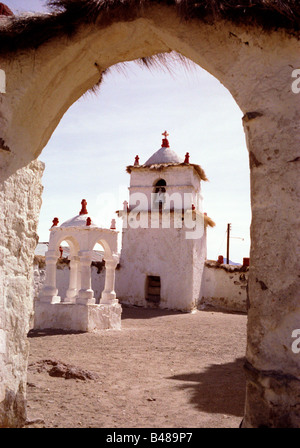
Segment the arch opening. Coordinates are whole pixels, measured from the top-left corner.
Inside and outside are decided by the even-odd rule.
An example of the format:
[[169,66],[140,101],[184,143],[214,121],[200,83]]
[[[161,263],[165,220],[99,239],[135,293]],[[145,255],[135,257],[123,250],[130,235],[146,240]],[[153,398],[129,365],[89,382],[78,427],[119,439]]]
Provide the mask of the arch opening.
[[63,299],[67,297],[67,292],[70,286],[70,261],[73,257],[77,255],[78,251],[76,248],[76,242],[71,238],[66,238],[59,242],[58,243],[58,248],[59,254],[57,262],[56,277],[56,286],[58,291],[57,295]]
[[[189,136],[192,149],[189,148],[191,156],[191,161],[196,163],[198,162],[197,158],[199,157],[199,162],[205,169],[210,179],[210,185],[214,185],[214,180],[218,181],[218,188],[215,188],[211,200],[207,199],[208,208],[206,209],[219,224],[219,220],[214,217],[213,202],[214,200],[221,206],[216,210],[218,217],[223,219],[223,230],[218,238],[214,239],[217,240],[214,250],[210,247],[211,258],[216,260],[219,254],[217,251],[222,241],[223,234],[226,227],[226,219],[222,210],[229,209],[237,211],[239,203],[246,204],[249,196],[249,170],[246,151],[241,159],[244,167],[248,177],[248,185],[244,180],[244,176],[232,169],[230,177],[236,177],[237,181],[240,179],[240,185],[246,185],[247,190],[242,200],[241,198],[242,188],[239,189],[239,194],[233,206],[228,206],[226,200],[226,193],[224,187],[222,187],[223,181],[221,183],[222,166],[223,164],[223,169],[228,169],[227,174],[230,169],[230,164],[229,159],[226,164],[226,158],[224,153],[228,147],[232,145],[232,137],[230,141],[230,131],[227,131],[227,139],[229,136],[229,140],[226,144],[226,149],[218,147],[216,142],[212,143],[212,139],[207,136],[207,131],[200,140],[198,135],[193,135],[192,125],[188,125],[184,128],[184,119],[180,119],[180,127],[178,121],[178,130],[176,129],[175,120],[172,124],[174,139],[171,133],[170,138],[170,142],[173,143],[176,137],[178,139],[177,148],[177,152],[186,150],[185,144],[185,140],[189,134]],[[86,178],[88,185],[84,187],[85,189],[85,193],[80,192],[79,195],[87,197],[89,205],[89,210],[93,210],[99,200],[100,192],[91,197],[90,192],[94,192],[96,190],[95,185],[99,186],[99,191],[102,187],[106,188],[108,185],[114,192],[114,199],[116,198],[111,208],[111,212],[108,223],[113,215],[114,212],[126,197],[120,196],[119,189],[112,184],[117,184],[119,175],[122,180],[121,182],[126,185],[128,182],[128,177],[122,176],[121,174],[124,170],[124,166],[128,165],[128,159],[134,156],[132,149],[136,144],[136,125],[133,126],[128,129],[128,118],[126,121],[127,130],[123,133],[129,137],[125,150],[121,143],[124,144],[124,137],[120,138],[116,135],[116,143],[113,143],[113,139],[111,133],[109,136],[109,145],[107,145],[107,140],[99,138],[98,142],[101,142],[101,146],[105,148],[112,144],[114,148],[114,155],[104,155],[103,160],[99,165],[104,166],[101,175],[103,177],[103,181],[98,174],[94,177],[92,168],[88,168],[85,160],[80,167],[81,172],[84,166],[87,166],[86,171],[89,172],[89,177],[93,179],[95,183],[88,191],[87,189],[90,184],[88,179]],[[91,288],[94,292],[96,303],[100,303],[102,294],[105,289],[105,281],[106,273],[105,268],[98,274],[96,269],[92,269],[91,274]],[[105,85],[109,84],[109,78],[107,77],[105,82],[103,85],[103,90],[99,92],[99,101],[101,98],[101,93],[103,93],[106,110],[113,115],[114,113],[113,109],[115,105],[113,98],[109,98],[111,91],[111,87],[106,94],[105,89]],[[215,115],[215,109],[216,102],[211,102],[209,106],[210,111],[208,115],[208,109],[201,114],[205,122],[200,126],[201,130],[206,128],[208,123],[213,123],[212,115]],[[155,289],[157,281],[154,286],[147,283],[146,297],[150,304],[159,303],[158,297],[160,296]],[[152,136],[148,133],[150,142],[154,142],[148,145],[149,154],[145,153],[140,155],[145,160],[156,148],[160,142],[154,132]],[[156,193],[164,194],[168,188],[166,180],[160,178],[153,184],[153,192]],[[71,109],[72,119],[68,120],[67,113],[63,124],[65,123],[70,126],[73,119],[74,123],[78,123],[81,119],[75,119],[79,109],[79,105],[84,104],[84,101],[81,101],[72,107],[75,113],[73,114]],[[75,150],[77,156],[80,157],[80,147],[84,146],[87,137],[83,135],[81,144],[77,132],[76,135],[78,149]],[[205,153],[204,144],[209,141],[216,153],[215,157],[210,153]],[[159,139],[161,132],[166,126],[164,124],[162,129],[158,118],[155,122],[155,128],[157,131]],[[220,132],[216,131],[216,125],[213,126],[215,130],[214,135],[219,134],[219,138],[224,146],[224,133],[221,139],[222,132],[225,126],[222,124]],[[234,112],[234,117],[240,128],[242,127],[238,119],[242,117],[236,106]],[[121,77],[120,84],[124,84],[120,90],[122,94],[127,86],[127,79],[124,79],[119,75],[118,79]],[[96,103],[99,107],[95,97],[91,97],[92,113],[96,118],[96,113],[94,114]],[[97,240],[96,244],[100,244],[106,253],[109,253],[108,248],[102,240]],[[237,148],[240,148],[243,136],[235,139],[238,143],[235,152],[238,152]],[[189,104],[187,106],[191,111],[191,90],[188,95]],[[52,141],[49,142],[49,146],[46,151],[53,149],[56,152]],[[96,152],[97,148],[93,146],[91,153],[96,159]],[[195,120],[196,114],[194,120],[190,119],[190,123],[199,126],[199,122]],[[244,232],[249,230],[249,219],[243,229]],[[240,262],[241,258],[240,254],[236,259],[233,255],[233,261]],[[108,115],[105,121],[105,125],[106,127],[111,120]],[[123,118],[128,111],[124,110],[121,110],[121,118]],[[74,158],[71,163],[72,169],[75,169],[75,165],[76,159]],[[236,245],[238,248],[238,241],[232,239],[232,246]],[[222,115],[225,120],[226,113],[219,111],[219,116]],[[111,199],[109,188],[106,192],[107,194],[108,200]],[[133,110],[136,104],[134,99],[131,99]],[[142,133],[138,132],[138,140],[142,140]],[[112,177],[113,181],[109,183],[106,179],[108,179],[108,175]],[[211,79],[210,75],[204,75],[204,80]],[[234,224],[237,220],[238,213],[236,213],[234,221],[232,218],[234,228]],[[117,77],[114,77],[112,83],[115,88],[116,81]],[[229,193],[227,194],[227,198],[231,196],[232,190],[229,189]],[[201,69],[196,69],[201,77],[202,73]],[[88,153],[88,148],[86,148],[85,158],[87,159]],[[202,187],[207,190],[207,194],[209,194],[209,188],[205,186]],[[89,134],[92,134],[91,125],[89,125]],[[231,151],[230,158],[234,159],[234,154]],[[64,167],[68,162],[67,157],[64,161]],[[72,214],[71,209],[69,212],[65,211],[66,215]],[[116,160],[118,155],[120,155],[120,163]],[[91,143],[92,139],[88,136],[88,142]],[[180,96],[178,102],[182,102],[182,96]],[[216,170],[216,174],[211,174],[212,170]],[[68,145],[71,151],[72,146],[70,142]],[[178,68],[179,72],[182,74],[182,68]],[[55,142],[58,143],[58,137],[55,137]],[[59,136],[60,132],[58,127],[57,136]],[[151,78],[148,73],[145,78]],[[108,106],[111,100],[113,106]],[[160,281],[157,290],[161,288]],[[221,89],[216,88],[217,94]],[[83,133],[83,120],[81,123]],[[47,174],[47,161],[46,163],[46,176]],[[234,247],[232,247],[232,255],[234,252]],[[244,255],[245,256],[249,255],[247,251]],[[228,101],[228,95],[224,101]],[[250,210],[250,205],[248,200],[248,207]],[[129,135],[129,129],[131,130],[131,135]],[[122,188],[122,194],[125,189],[126,188]],[[178,80],[182,86],[182,81]],[[96,165],[95,160],[92,165]],[[94,251],[97,246],[93,246]],[[131,89],[131,95],[134,96]],[[105,260],[105,253],[104,253],[103,257]],[[181,137],[179,129],[182,133]],[[162,86],[165,86],[164,81]],[[150,88],[153,94],[153,89]],[[139,102],[142,102],[141,97]],[[100,220],[103,217],[99,216]],[[219,225],[222,229],[222,224]],[[212,240],[213,242],[214,237],[212,236]],[[221,88],[225,90],[222,85]],[[66,182],[64,178],[64,185]],[[74,129],[75,125],[71,128]],[[76,175],[71,177],[77,177]],[[240,213],[243,213],[241,209]]]
[[[209,259],[217,260],[221,250],[225,256],[226,244],[224,237],[228,220],[232,221],[232,228],[238,238],[231,238],[231,260],[241,265],[243,257],[249,257],[250,243],[250,194],[248,158],[243,130],[240,122],[242,114],[229,92],[213,77],[196,64],[190,72],[178,61],[173,64],[173,74],[160,70],[150,72],[136,66],[135,62],[129,62],[126,67],[126,76],[116,70],[107,75],[98,96],[89,96],[81,99],[70,108],[41,156],[46,164],[45,178],[47,182],[44,195],[56,195],[59,185],[64,186],[67,178],[71,184],[72,178],[77,175],[76,160],[83,160],[80,170],[84,167],[90,173],[90,177],[86,182],[84,195],[89,197],[90,208],[96,210],[98,221],[108,228],[116,210],[127,198],[128,175],[123,171],[129,160],[132,149],[142,137],[143,132],[142,122],[151,119],[152,105],[148,113],[142,112],[145,103],[157,102],[163,89],[170,99],[169,109],[171,118],[167,120],[172,133],[170,137],[171,145],[176,138],[176,151],[185,151],[185,140],[189,134],[190,144],[195,147],[191,152],[191,162],[199,161],[209,175],[209,184],[203,183],[205,211],[211,214],[218,224],[213,235],[209,234]],[[113,141],[107,131],[111,117],[115,117],[115,109],[118,103],[120,118],[119,134],[127,135],[129,139],[115,137],[114,152],[118,157],[118,161],[98,151],[98,147],[89,136],[91,157],[106,169],[102,171],[103,181],[99,179],[97,172],[93,167],[94,163],[87,163],[87,158],[81,155],[81,146],[85,145],[86,138],[83,132],[91,133],[93,119],[104,124],[98,125],[97,142],[102,147],[107,147]],[[144,152],[145,160],[158,145],[161,123],[165,121],[164,112],[153,119],[156,132],[147,132],[146,140],[150,142]],[[63,126],[72,131],[80,120],[82,135],[76,130],[76,145],[75,154],[78,158],[73,158],[70,172],[66,173],[64,167],[69,163],[69,153],[74,148],[71,136],[62,131]],[[61,168],[52,165],[53,156],[57,151],[55,147],[62,137],[67,145],[65,155],[61,153],[62,161]],[[224,109],[219,111],[220,121],[228,123],[226,128],[223,124],[218,128],[215,124],[215,108],[218,101],[224,103]],[[50,211],[42,206],[40,218],[39,233],[50,218]],[[166,187],[162,185],[153,186],[153,193],[159,188],[159,198],[163,199]],[[190,110],[186,122],[180,113],[174,113],[180,106],[185,111]],[[59,173],[56,189],[50,180],[55,171]],[[126,89],[131,98],[132,110],[126,108]],[[231,183],[223,182],[226,176],[236,181],[237,188]],[[105,211],[107,218],[97,208],[98,202]],[[206,89],[211,91],[211,99],[216,95],[216,100],[209,100]],[[144,91],[143,83],[147,83],[149,94]],[[208,126],[214,127],[214,132],[209,135]],[[202,108],[203,96],[208,109]],[[182,88],[183,93],[178,95],[178,85]],[[130,84],[137,79],[136,89]],[[193,129],[196,125],[199,131],[196,135]],[[104,102],[106,117],[100,101]],[[160,82],[162,87],[154,93]],[[72,202],[68,202],[70,215]],[[135,120],[140,130],[137,134]],[[237,221],[243,221],[243,225],[237,225]],[[206,146],[210,148],[210,152],[205,151]],[[88,123],[84,123],[84,114]],[[212,210],[212,203],[217,204]],[[230,217],[226,218],[229,209]],[[205,90],[201,90],[202,82]],[[194,102],[190,103],[194,94]],[[230,111],[232,121],[228,116]]]

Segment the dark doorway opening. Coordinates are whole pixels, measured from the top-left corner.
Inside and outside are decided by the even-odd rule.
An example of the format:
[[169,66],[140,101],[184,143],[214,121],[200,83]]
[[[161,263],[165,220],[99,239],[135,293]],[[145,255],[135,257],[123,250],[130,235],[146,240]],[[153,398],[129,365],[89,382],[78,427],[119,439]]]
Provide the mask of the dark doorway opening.
[[159,303],[161,298],[160,294],[161,286],[161,281],[160,276],[147,276],[146,287],[146,300],[149,302],[155,303]]

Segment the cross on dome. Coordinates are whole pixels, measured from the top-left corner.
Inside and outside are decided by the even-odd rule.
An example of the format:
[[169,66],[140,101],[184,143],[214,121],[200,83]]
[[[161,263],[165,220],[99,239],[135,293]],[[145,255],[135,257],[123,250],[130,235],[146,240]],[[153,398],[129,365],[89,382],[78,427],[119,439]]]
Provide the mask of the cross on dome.
[[163,138],[162,141],[161,148],[157,151],[145,162],[144,166],[148,166],[157,164],[183,163],[184,159],[180,157],[172,150],[170,148],[169,142],[167,138],[169,135],[167,131],[165,131],[161,134],[166,138]]
[[165,137],[162,141],[162,147],[165,148],[169,148],[169,142],[167,138],[169,135],[166,130],[164,133],[161,134]]

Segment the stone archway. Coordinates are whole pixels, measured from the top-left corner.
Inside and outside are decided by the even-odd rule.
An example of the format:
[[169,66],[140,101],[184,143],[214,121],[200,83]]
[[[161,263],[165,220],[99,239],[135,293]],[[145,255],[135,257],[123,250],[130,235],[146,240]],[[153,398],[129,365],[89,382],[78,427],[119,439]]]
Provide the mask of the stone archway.
[[[141,58],[147,63],[150,56],[175,51],[190,59],[215,76],[230,92],[244,114],[243,123],[249,152],[252,218],[251,231],[251,264],[249,278],[248,339],[246,354],[247,390],[244,427],[300,427],[299,411],[300,357],[291,350],[293,329],[300,328],[299,281],[297,273],[298,260],[296,248],[297,210],[297,170],[299,138],[300,108],[299,98],[291,89],[293,71],[299,64],[299,42],[296,28],[285,20],[275,21],[267,31],[255,22],[228,20],[220,15],[204,20],[195,17],[187,21],[180,18],[172,2],[152,2],[143,8],[117,14],[115,9],[111,10],[111,20],[102,20],[103,10],[94,22],[83,21],[75,26],[76,31],[70,38],[63,29],[58,15],[56,33],[50,26],[51,18],[45,20],[49,39],[36,48],[34,44],[42,38],[32,26],[31,43],[22,42],[22,51],[9,45],[3,47],[2,69],[6,72],[6,93],[1,95],[0,111],[1,177],[0,203],[4,218],[1,223],[1,248],[3,255],[3,270],[0,281],[3,297],[0,307],[3,368],[1,374],[4,379],[0,391],[0,424],[8,426],[22,425],[24,421],[24,391],[26,380],[26,364],[28,348],[25,341],[28,327],[22,322],[31,309],[30,286],[31,266],[36,239],[36,229],[41,198],[41,184],[42,164],[36,160],[64,113],[81,95],[100,81],[103,74],[110,66],[119,62]],[[22,304],[23,309],[16,314],[13,305],[15,301]],[[15,359],[12,370],[6,367]],[[8,355],[7,346],[14,347]]]

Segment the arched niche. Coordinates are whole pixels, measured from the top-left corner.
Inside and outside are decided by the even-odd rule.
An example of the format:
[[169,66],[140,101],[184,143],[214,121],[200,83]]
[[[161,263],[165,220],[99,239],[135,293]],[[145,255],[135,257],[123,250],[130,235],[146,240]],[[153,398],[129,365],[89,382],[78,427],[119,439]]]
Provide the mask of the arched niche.
[[161,192],[164,193],[166,192],[166,188],[167,184],[165,180],[162,178],[161,178],[157,180],[153,183],[153,193],[157,193]]

